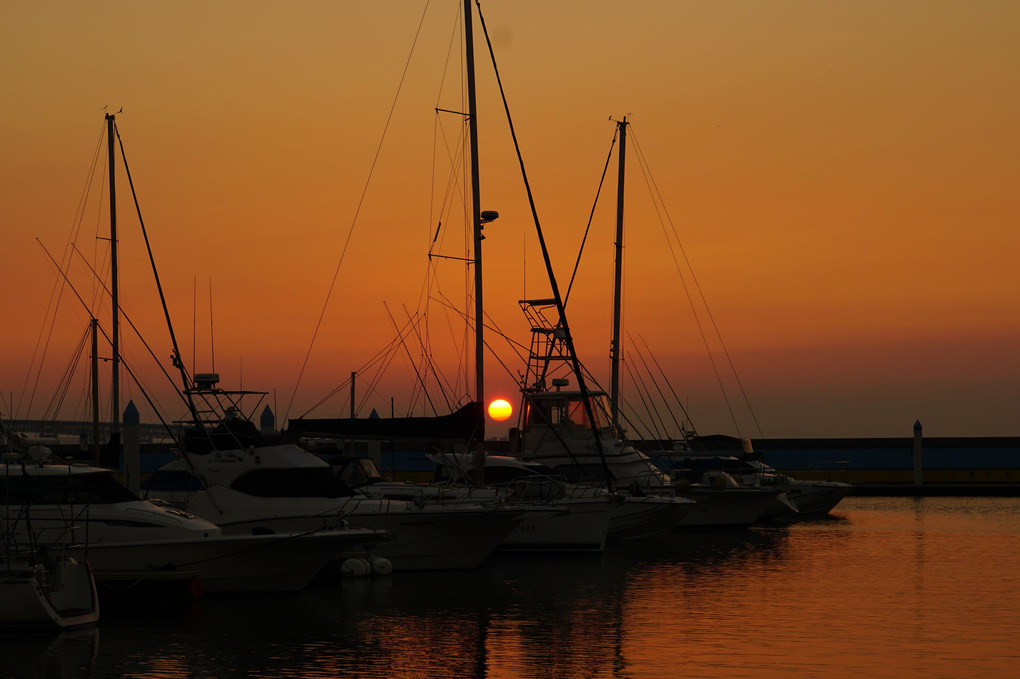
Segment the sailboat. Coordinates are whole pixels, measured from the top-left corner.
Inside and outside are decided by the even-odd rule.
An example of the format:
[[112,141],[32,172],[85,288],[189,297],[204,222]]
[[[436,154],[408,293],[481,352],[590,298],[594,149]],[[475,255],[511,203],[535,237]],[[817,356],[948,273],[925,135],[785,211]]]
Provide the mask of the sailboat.
[[[98,443],[96,466],[60,459],[44,446],[14,448],[19,438],[8,433],[12,448],[0,465],[0,516],[11,526],[7,538],[20,547],[34,545],[51,550],[67,550],[81,562],[87,561],[100,584],[171,583],[198,583],[193,591],[293,591],[305,586],[345,550],[390,538],[388,531],[350,526],[341,522],[322,530],[301,533],[279,532],[269,535],[224,535],[220,527],[191,513],[139,498],[136,491],[120,483],[113,469],[100,466]],[[116,467],[120,456],[118,315],[116,254],[111,255],[114,330],[111,334],[114,402],[110,440],[111,466]],[[111,252],[117,250],[114,168],[115,115],[106,114],[110,172]],[[137,477],[137,459],[124,454],[124,471],[129,483]],[[167,312],[175,365],[187,379]],[[93,403],[95,408],[98,389],[93,382]],[[137,413],[132,403],[125,411]],[[193,401],[189,410],[197,417]]]
[[[401,418],[354,420],[304,420],[290,425],[316,437],[333,436],[411,441],[444,450],[426,456],[436,464],[435,479],[429,483],[414,483],[384,480],[371,458],[353,457],[335,449],[317,448],[315,453],[329,463],[337,477],[364,495],[376,498],[411,502],[420,507],[434,506],[461,507],[473,503],[521,511],[521,518],[496,546],[496,551],[602,553],[609,535],[613,498],[590,494],[576,496],[566,492],[564,487],[553,482],[547,492],[534,493],[509,480],[504,458],[485,453],[482,478],[477,475],[477,456],[466,449],[471,432],[457,430],[455,414],[438,418]],[[520,471],[524,476],[535,472],[528,469]]]
[[[645,517],[638,521],[630,506],[623,511],[621,495],[603,490],[559,485],[557,494],[538,497],[525,497],[502,484],[508,474],[531,475],[535,470],[525,463],[485,453],[484,443],[485,423],[481,408],[485,400],[483,285],[482,266],[482,226],[498,217],[498,212],[480,210],[479,156],[471,0],[464,0],[465,39],[471,182],[471,208],[473,231],[475,399],[472,405],[478,414],[467,453],[457,447],[432,456],[444,478],[442,483],[412,488],[402,484],[373,483],[364,487],[365,492],[376,492],[391,497],[406,495],[434,502],[442,498],[485,498],[486,502],[523,503],[535,510],[539,504],[560,510],[556,513],[532,514],[518,525],[499,545],[501,551],[603,551],[607,540],[615,537],[647,535],[653,522]],[[365,430],[391,426],[391,431],[404,429],[401,422],[382,419],[359,424],[356,420],[299,420],[289,422],[289,430],[344,437]],[[559,296],[541,229],[533,207],[533,215],[554,296]],[[678,516],[694,503],[673,498],[664,509]],[[508,114],[508,121],[516,146],[516,137]],[[388,439],[416,438],[397,435]],[[569,341],[569,330],[563,325]]]
[[[329,530],[346,522],[390,533],[393,538],[373,545],[368,556],[386,559],[393,570],[474,569],[480,564],[527,514],[525,508],[465,502],[454,505],[424,504],[371,496],[342,482],[325,460],[300,446],[288,436],[257,430],[242,408],[241,397],[252,393],[220,389],[209,375],[190,391],[208,406],[209,419],[187,430],[181,457],[161,467],[147,482],[145,491],[216,523],[228,535],[267,535]],[[178,492],[173,489],[182,487],[202,490]]]
[[60,550],[39,549],[34,543],[22,544],[14,539],[13,528],[18,519],[8,516],[0,520],[0,627],[13,626],[38,626],[62,628],[75,628],[93,625],[98,621],[100,613],[98,596],[92,570],[88,562],[76,559]]
[[[532,328],[528,375],[523,389],[520,428],[515,444],[519,455],[527,460],[541,463],[572,481],[594,484],[608,482],[628,491],[631,504],[638,506],[637,499],[646,497],[673,498],[678,495],[693,499],[697,504],[678,517],[672,528],[746,527],[757,521],[772,503],[785,497],[783,491],[754,488],[684,487],[679,493],[671,477],[655,465],[649,457],[624,440],[619,421],[619,379],[624,176],[627,120],[617,122],[620,138],[615,275],[614,284],[613,334],[611,348],[611,390],[606,408],[606,392],[587,390],[571,344],[567,340],[562,304],[556,299],[521,300],[520,305]],[[577,379],[578,388],[570,389],[570,378]]]
[[195,582],[199,592],[257,591],[295,591],[307,585],[342,552],[364,544],[388,539],[387,532],[339,524],[326,531],[278,532],[266,535],[225,536],[220,527],[191,513],[141,499],[118,482],[112,470],[58,460],[49,450],[37,446],[26,454],[8,453],[0,467],[0,517],[6,527],[5,542],[19,549],[42,548],[55,553],[64,551],[80,562],[88,562],[99,584],[118,588],[143,582],[172,584]]
[[[328,462],[293,443],[308,437],[408,439],[442,439],[469,450],[475,469],[484,470],[486,462],[484,447],[484,335],[481,244],[483,226],[499,216],[495,211],[481,211],[472,9],[470,0],[463,5],[467,81],[474,267],[475,385],[474,401],[455,413],[437,418],[343,419],[290,419],[285,440],[240,435],[241,422],[221,421],[214,430],[221,439],[166,466],[159,473],[189,473],[199,478],[205,490],[186,500],[187,509],[214,521],[228,531],[275,530],[282,527],[306,526],[336,515],[345,515],[355,522],[391,530],[397,538],[375,548],[374,552],[390,560],[394,569],[474,568],[495,548],[524,544],[592,551],[603,551],[613,499],[606,497],[585,498],[575,503],[527,504],[478,492],[442,502],[422,495],[411,500],[388,496],[375,484],[364,484],[353,490],[339,485]],[[227,392],[209,389],[204,396],[227,397]],[[158,475],[151,480],[152,493],[160,493]],[[269,477],[288,480],[284,483],[266,483]]]
[[[742,451],[732,461],[736,463],[735,467],[728,462],[722,463],[720,457],[695,451],[688,438],[682,438],[664,455],[668,461],[670,474],[695,485],[685,487],[685,492],[698,496],[704,510],[691,516],[693,521],[698,514],[710,514],[709,503],[718,503],[715,490],[727,490],[731,497],[733,488],[752,488],[773,495],[775,500],[768,502],[759,517],[760,521],[829,512],[851,489],[851,485],[839,482],[820,482],[796,480],[765,465],[753,451],[749,439],[741,439]],[[610,412],[614,427],[619,428],[619,383],[623,223],[625,156],[628,123],[625,117],[617,123],[620,140],[617,207],[616,253],[614,283],[613,337],[611,343],[611,379]],[[749,499],[743,504],[754,505]]]
[[[580,495],[570,494],[570,502],[599,505],[598,509],[584,512],[603,522],[608,516],[607,535],[627,539],[645,538],[666,531],[691,509],[693,501],[661,494],[618,494],[612,468],[605,462],[605,456],[616,457],[619,450],[601,450],[599,428],[593,426],[589,431],[605,475],[606,488],[586,486]],[[464,0],[464,13],[466,24],[468,91],[472,181],[472,213],[474,217],[475,333],[476,402],[484,403],[483,320],[482,290],[481,227],[497,215],[480,211],[473,49],[471,45],[471,1]],[[526,176],[524,180],[552,294],[544,304],[555,310],[556,323],[532,328],[533,338],[541,335],[554,340],[549,346],[563,352],[558,357],[577,380],[579,398],[578,407],[587,423],[594,423],[593,395],[587,388],[583,371],[573,349],[573,343],[564,308]],[[503,470],[513,466],[510,460],[500,460],[486,455],[483,445],[484,419],[479,419],[472,457],[472,474],[463,474],[463,457],[453,453],[454,465],[446,470],[461,479],[470,479],[474,485],[488,481],[490,464],[498,463]],[[349,426],[339,419],[330,423],[319,420],[312,422],[291,421],[290,428],[308,431],[339,433]],[[522,523],[517,529],[536,535],[545,532]],[[563,540],[549,539],[527,545],[538,548],[542,544],[563,544]],[[542,399],[538,389],[524,388],[535,401]],[[542,519],[542,528],[548,528],[561,519]],[[533,360],[552,360],[533,352]],[[527,472],[527,465],[517,465],[516,472]],[[642,461],[640,473],[648,473],[648,467]],[[469,489],[476,497],[482,491]],[[512,135],[514,126],[507,116]],[[511,536],[502,546],[514,541]],[[572,514],[583,513],[575,508]],[[537,305],[529,302],[529,308]]]
[[95,582],[89,564],[79,562],[71,558],[51,559],[46,563],[33,559],[8,558],[6,552],[0,560],[0,626],[13,626],[22,627],[36,625],[64,628],[74,628],[93,625],[99,620],[99,605]]
[[[500,549],[506,551],[602,551],[605,542],[617,542],[654,540],[667,534],[694,507],[695,501],[685,498],[611,492],[603,485],[570,482],[545,465],[511,456],[487,454],[485,461],[485,482],[490,492],[518,501],[531,499],[570,509],[566,515],[526,528],[523,524],[517,534],[511,536],[501,544]],[[438,475],[447,484],[461,484],[459,492],[480,493],[479,489],[471,484],[475,470],[468,456],[453,454],[433,454],[428,457],[438,464]],[[599,547],[592,539],[601,535]]]

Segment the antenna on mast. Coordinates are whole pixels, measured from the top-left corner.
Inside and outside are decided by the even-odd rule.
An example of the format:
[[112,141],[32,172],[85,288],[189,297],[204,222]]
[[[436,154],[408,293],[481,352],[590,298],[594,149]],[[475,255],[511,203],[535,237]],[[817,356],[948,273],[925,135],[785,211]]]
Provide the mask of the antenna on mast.
[[209,282],[209,303],[210,325],[210,347],[211,369],[214,374],[216,372],[215,367],[214,339],[213,316],[213,300],[211,276]]
[[191,375],[196,374],[197,337],[197,274],[193,276],[193,329],[192,366]]

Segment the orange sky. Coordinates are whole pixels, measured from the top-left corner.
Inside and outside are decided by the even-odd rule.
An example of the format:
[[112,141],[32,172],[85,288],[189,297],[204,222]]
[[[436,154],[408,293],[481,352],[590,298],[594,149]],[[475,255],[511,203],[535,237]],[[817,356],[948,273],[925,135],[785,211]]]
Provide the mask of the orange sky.
[[[1020,129],[1020,5],[1014,2],[641,2],[488,2],[482,5],[560,283],[565,287],[615,128],[609,117],[629,116],[625,330],[649,345],[702,433],[758,435],[731,375],[722,375],[737,422],[730,420],[637,160],[639,149],[692,265],[765,436],[909,436],[916,418],[930,435],[1018,435],[1020,322]],[[73,298],[65,296],[35,397],[29,397],[38,369],[30,370],[56,274],[35,239],[58,255],[65,249],[103,125],[103,108],[124,109],[117,119],[187,365],[210,369],[209,301],[212,285],[216,366],[225,386],[270,390],[278,412],[296,416],[344,381],[394,336],[393,317],[418,308],[429,247],[449,166],[434,162],[435,106],[458,109],[459,57],[448,59],[459,1],[431,2],[360,211],[358,207],[424,7],[423,2],[22,3],[0,0],[0,79],[4,92],[0,186],[4,336],[0,370],[5,414],[39,417],[88,317]],[[486,309],[505,332],[523,343],[529,334],[516,302],[522,295],[545,296],[544,273],[486,54],[479,52],[483,208],[501,212],[485,238]],[[616,168],[611,170],[568,311],[582,358],[601,379],[607,374]],[[170,355],[124,175],[120,177],[123,304],[161,358]],[[413,375],[398,356],[365,405],[388,413],[390,396],[405,410]],[[108,216],[94,191],[76,241],[92,257]],[[454,376],[446,318],[432,315],[432,349]],[[493,360],[488,367],[490,396],[515,396],[514,380]],[[354,232],[315,344],[308,348],[352,222]],[[451,262],[443,271],[445,293],[462,304],[464,268]],[[454,207],[442,252],[463,257],[463,236]],[[80,264],[70,276],[88,297],[93,286]],[[320,415],[347,412],[346,389]],[[515,372],[522,367],[494,341]],[[79,379],[65,402],[79,400]]]

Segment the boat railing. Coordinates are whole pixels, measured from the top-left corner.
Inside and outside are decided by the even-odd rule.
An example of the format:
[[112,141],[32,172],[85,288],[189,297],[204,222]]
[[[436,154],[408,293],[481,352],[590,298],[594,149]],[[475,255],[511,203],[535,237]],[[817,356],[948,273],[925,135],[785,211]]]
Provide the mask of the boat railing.
[[[63,528],[47,529],[29,525],[25,514],[19,513],[13,519],[0,517],[0,562],[6,567],[13,567],[26,564],[31,565],[40,564],[49,567],[57,562],[68,558],[69,552],[78,552],[78,544],[70,537],[78,529],[68,521]],[[19,527],[23,523],[25,528]]]
[[666,474],[660,470],[656,469],[650,469],[646,471],[638,473],[626,488],[620,488],[620,490],[626,490],[632,494],[637,495],[645,495],[649,494],[660,495],[670,495],[674,494],[674,484],[672,479]]
[[563,498],[566,491],[566,478],[543,475],[531,475],[518,477],[509,481],[506,486],[508,493],[508,497],[514,500],[522,500],[544,502],[549,502]]
[[[358,506],[363,502],[386,500],[409,504],[406,509],[423,508],[427,505],[475,507],[500,505],[505,502],[504,494],[494,487],[453,484],[428,484],[383,482],[363,485],[357,489],[364,495],[359,500],[356,495],[351,501],[353,506]],[[378,507],[380,513],[394,512],[399,505],[395,506],[384,503]]]
[[493,506],[513,504],[544,504],[563,498],[566,493],[567,485],[564,477],[537,474],[522,476],[497,483],[482,485],[458,484],[374,484],[361,490],[371,495],[394,500],[411,502],[420,507],[426,504],[453,505],[478,505]]

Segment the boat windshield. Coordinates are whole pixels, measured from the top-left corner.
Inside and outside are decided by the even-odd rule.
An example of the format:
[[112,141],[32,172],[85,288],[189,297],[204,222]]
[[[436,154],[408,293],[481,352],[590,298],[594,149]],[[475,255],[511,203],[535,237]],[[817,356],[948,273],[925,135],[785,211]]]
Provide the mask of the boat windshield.
[[343,497],[352,494],[351,489],[334,476],[329,467],[309,467],[307,468],[265,468],[253,470],[244,474],[232,483],[231,487],[239,492],[258,497],[326,497],[330,498]]
[[605,480],[607,472],[606,468],[598,464],[588,464],[573,463],[569,464],[561,465],[556,466],[553,470],[556,474],[561,476],[570,482],[577,483],[600,483]]
[[[568,422],[576,428],[583,429],[590,429],[592,425],[587,416],[584,399],[578,399],[569,401],[568,410]],[[597,414],[595,416],[595,425],[600,427]]]
[[327,459],[331,467],[332,472],[337,479],[348,486],[353,488],[378,482],[383,480],[382,476],[374,462],[371,458],[367,458],[344,456],[332,456]]
[[[526,404],[525,415],[525,426],[542,426],[555,425],[563,426],[573,429],[590,429],[592,425],[587,415],[584,399],[577,396],[561,397],[554,393],[552,398],[534,398],[534,402]],[[595,425],[601,427],[598,416],[597,405],[592,398],[595,417]]]

